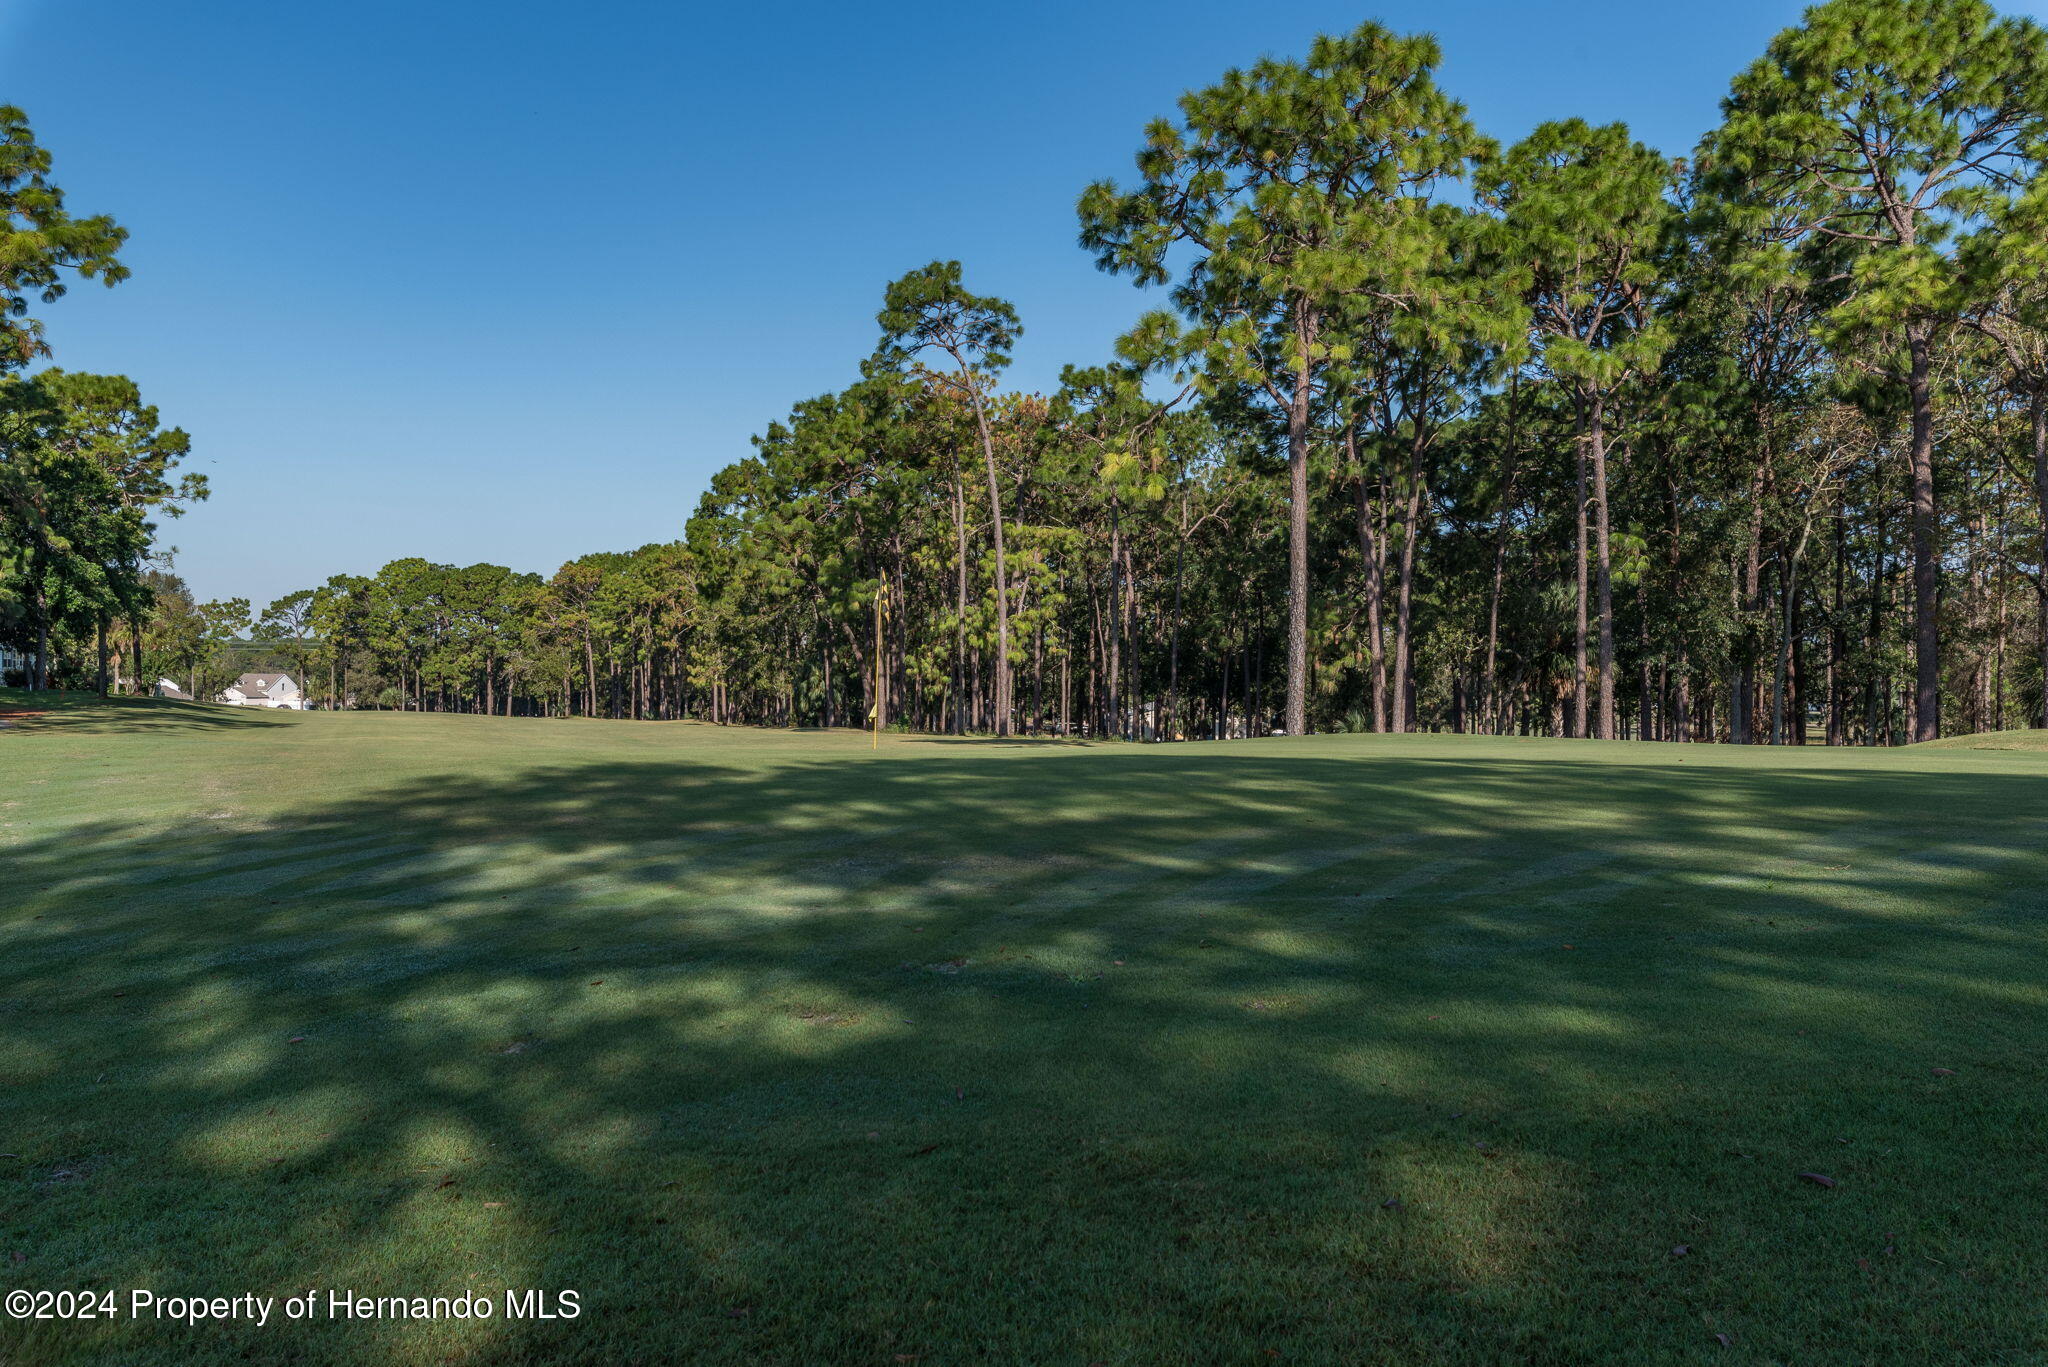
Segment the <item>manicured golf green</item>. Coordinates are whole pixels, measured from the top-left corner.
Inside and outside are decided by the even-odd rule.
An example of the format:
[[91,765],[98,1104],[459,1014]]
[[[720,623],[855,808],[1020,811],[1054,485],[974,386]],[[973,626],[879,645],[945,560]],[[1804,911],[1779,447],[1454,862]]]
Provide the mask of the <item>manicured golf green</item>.
[[[124,1317],[95,1323],[0,1320],[0,1363],[1156,1364],[2027,1363],[2048,1357],[2048,756],[2026,736],[1891,752],[1347,736],[1155,747],[974,742],[645,724],[380,714],[259,714],[192,705],[71,703],[0,727],[0,1286],[120,1292]],[[134,1324],[124,1314],[134,1287],[169,1295],[490,1295],[491,1320]],[[505,1288],[577,1292],[575,1320],[508,1319]]]

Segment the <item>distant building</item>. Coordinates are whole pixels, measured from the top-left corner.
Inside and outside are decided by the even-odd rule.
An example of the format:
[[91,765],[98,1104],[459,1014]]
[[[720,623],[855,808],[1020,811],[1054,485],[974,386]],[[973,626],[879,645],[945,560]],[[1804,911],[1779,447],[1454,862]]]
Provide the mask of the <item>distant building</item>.
[[177,700],[193,701],[193,697],[170,678],[160,678],[151,690],[152,696]]
[[243,675],[219,694],[217,700],[228,705],[305,710],[306,702],[298,685],[289,675],[278,673],[250,673]]

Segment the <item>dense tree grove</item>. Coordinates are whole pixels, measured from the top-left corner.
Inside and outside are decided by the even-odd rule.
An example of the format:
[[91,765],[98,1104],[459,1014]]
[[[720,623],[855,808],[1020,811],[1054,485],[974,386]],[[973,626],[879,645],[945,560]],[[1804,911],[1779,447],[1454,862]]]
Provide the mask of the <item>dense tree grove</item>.
[[[1144,130],[1135,183],[1091,185],[1079,199],[1080,242],[1103,269],[1166,292],[1101,364],[1068,367],[1053,394],[1006,392],[998,382],[1023,323],[1008,302],[969,293],[958,262],[932,262],[883,291],[876,347],[846,389],[803,401],[717,476],[678,542],[571,561],[550,578],[408,560],[289,595],[260,615],[256,639],[330,705],[1171,739],[1310,730],[1445,730],[1753,743],[1885,744],[2048,721],[2048,35],[1975,0],[1830,0],[1735,78],[1720,125],[1683,161],[1643,146],[1622,126],[1558,120],[1502,148],[1435,81],[1436,43],[1371,26],[1226,76]],[[49,566],[32,570],[17,620],[80,634],[133,618],[135,648],[191,675],[232,664],[246,605],[195,605],[174,581],[95,589]],[[115,382],[52,373],[11,383],[8,417],[40,412],[134,487],[128,514],[195,495],[163,473],[183,445]],[[111,225],[68,249],[81,264],[111,262]],[[122,545],[119,518],[81,534]]]

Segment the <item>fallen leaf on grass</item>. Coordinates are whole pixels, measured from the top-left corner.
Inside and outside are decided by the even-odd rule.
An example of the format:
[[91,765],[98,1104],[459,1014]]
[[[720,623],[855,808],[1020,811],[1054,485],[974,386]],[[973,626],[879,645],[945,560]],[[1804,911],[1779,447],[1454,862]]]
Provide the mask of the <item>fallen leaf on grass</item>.
[[483,1203],[483,1208],[490,1209],[498,1209],[503,1207],[504,1203],[501,1201],[488,1201]]
[[1733,1340],[1727,1333],[1716,1333],[1714,1337],[1719,1346],[1728,1347],[1732,1346]]
[[1838,1184],[1832,1177],[1815,1172],[1802,1172],[1797,1175],[1800,1180],[1825,1188],[1833,1188]]
[[1956,1076],[1956,1070],[1944,1067],[1934,1067],[1931,1070],[1933,1076],[1939,1077]]
[[1381,1208],[1387,1210],[1399,1210],[1403,1208],[1403,1202],[1397,1198],[1389,1198],[1381,1203]]
[[288,1043],[294,1044],[304,1042],[305,1037],[301,1036],[297,1036],[289,1038]]
[[1681,1257],[1688,1256],[1690,1252],[1689,1246],[1681,1244],[1674,1247],[1671,1251],[1672,1256],[1677,1257]]
[[923,1147],[912,1152],[909,1157],[920,1157],[928,1155],[936,1151],[941,1146],[935,1143]]

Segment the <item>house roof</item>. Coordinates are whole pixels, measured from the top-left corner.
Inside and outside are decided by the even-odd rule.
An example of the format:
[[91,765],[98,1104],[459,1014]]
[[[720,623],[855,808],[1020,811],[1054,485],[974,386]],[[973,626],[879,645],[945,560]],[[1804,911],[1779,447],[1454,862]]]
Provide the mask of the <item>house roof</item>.
[[160,679],[155,689],[158,695],[166,698],[178,700],[192,700],[191,695],[172,681],[168,679]]
[[231,687],[240,690],[246,695],[267,694],[271,688],[281,683],[289,682],[289,676],[282,673],[248,673],[239,677]]

